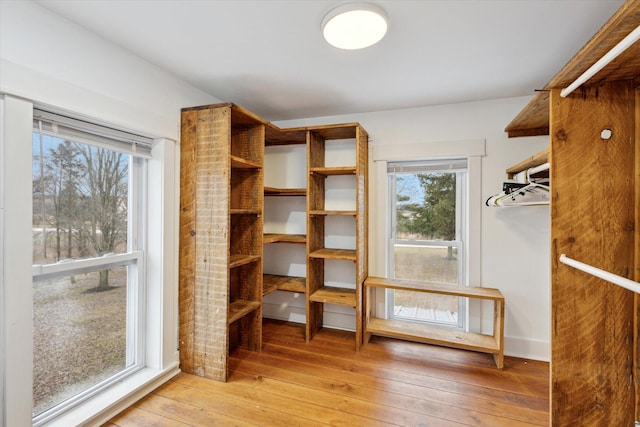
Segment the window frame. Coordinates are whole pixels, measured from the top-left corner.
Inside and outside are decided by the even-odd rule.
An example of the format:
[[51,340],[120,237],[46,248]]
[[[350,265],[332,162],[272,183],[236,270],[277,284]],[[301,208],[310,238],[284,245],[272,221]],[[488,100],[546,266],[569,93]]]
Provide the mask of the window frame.
[[[143,368],[144,355],[145,323],[145,258],[147,221],[146,217],[147,171],[147,159],[151,156],[134,154],[136,145],[132,144],[133,150],[128,150],[126,143],[115,141],[110,145],[109,132],[113,129],[107,129],[85,122],[81,122],[89,132],[102,130],[95,140],[92,134],[87,135],[80,132],[43,132],[42,122],[34,119],[33,135],[47,135],[62,141],[66,140],[72,142],[125,154],[128,158],[127,199],[127,252],[46,264],[32,264],[32,282],[127,266],[126,312],[126,333],[125,367],[113,375],[92,385],[71,397],[66,398],[40,413],[33,416],[33,426],[41,426],[82,403],[88,399]],[[49,119],[61,117],[35,109],[34,116],[43,115]],[[67,123],[80,122],[71,118],[63,116]],[[122,132],[115,131],[114,135],[118,135]],[[34,126],[37,121],[39,126]]]
[[[143,368],[47,422],[46,426],[89,425],[102,425],[116,414],[179,373],[178,320],[179,154],[179,144],[173,139],[160,137],[152,139],[151,156],[147,165],[147,210],[155,214],[147,216],[145,268],[146,287],[144,319],[145,331]],[[11,162],[3,162],[0,195],[4,225],[2,232],[3,258],[0,285],[3,304],[2,317],[2,356],[0,369],[3,376],[2,393],[3,415],[7,425],[32,425],[32,288],[30,284],[33,273],[32,250],[32,239],[25,239],[31,232],[32,199],[23,195],[31,193],[33,106],[68,114],[68,111],[9,94],[0,92],[0,122],[5,123],[0,129],[0,146],[3,158],[11,158]],[[104,115],[104,109],[97,108],[71,114],[82,118]],[[151,123],[166,131],[161,120]],[[93,122],[108,126],[113,124],[90,118]]]

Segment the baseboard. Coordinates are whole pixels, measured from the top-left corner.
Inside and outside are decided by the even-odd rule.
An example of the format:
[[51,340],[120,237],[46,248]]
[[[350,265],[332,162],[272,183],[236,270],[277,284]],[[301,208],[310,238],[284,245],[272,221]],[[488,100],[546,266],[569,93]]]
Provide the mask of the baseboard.
[[549,362],[551,353],[551,343],[548,341],[534,340],[512,337],[504,337],[504,352],[505,356],[519,357],[529,359]]

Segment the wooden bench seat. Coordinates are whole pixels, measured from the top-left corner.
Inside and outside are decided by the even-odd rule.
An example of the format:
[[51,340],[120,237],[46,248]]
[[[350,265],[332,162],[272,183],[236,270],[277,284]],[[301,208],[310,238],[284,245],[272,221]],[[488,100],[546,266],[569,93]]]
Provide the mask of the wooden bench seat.
[[504,297],[498,289],[490,288],[461,286],[436,283],[390,279],[370,276],[365,280],[364,284],[368,296],[370,288],[379,288],[410,291],[479,299],[494,301],[494,314],[493,335],[462,331],[461,330],[395,320],[376,318],[371,316],[371,304],[367,304],[367,312],[365,323],[364,344],[368,342],[372,334],[459,348],[492,354],[498,368],[502,369],[504,360],[503,346],[504,328]]

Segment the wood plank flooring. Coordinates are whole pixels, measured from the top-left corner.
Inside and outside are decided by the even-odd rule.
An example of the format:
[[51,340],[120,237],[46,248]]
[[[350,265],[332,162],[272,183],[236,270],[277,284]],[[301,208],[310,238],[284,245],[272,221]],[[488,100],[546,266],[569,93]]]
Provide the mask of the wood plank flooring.
[[504,370],[497,370],[492,355],[377,337],[356,353],[353,333],[324,328],[308,345],[304,341],[304,326],[265,319],[263,333],[263,349],[261,353],[238,350],[233,352],[229,362],[230,369],[229,382],[222,383],[186,374],[179,375],[110,421],[106,426],[323,426],[464,426],[547,426],[549,417],[549,363],[506,357]]

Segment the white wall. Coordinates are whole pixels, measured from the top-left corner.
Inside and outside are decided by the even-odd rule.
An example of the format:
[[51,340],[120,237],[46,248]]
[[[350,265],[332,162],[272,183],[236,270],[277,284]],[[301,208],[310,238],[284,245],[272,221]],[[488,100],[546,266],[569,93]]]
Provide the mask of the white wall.
[[160,68],[145,61],[126,50],[108,42],[98,36],[30,1],[1,1],[0,9],[0,91],[64,109],[151,136],[179,139],[180,108],[219,102],[219,100],[191,86]]
[[[548,207],[491,208],[483,206],[481,210],[481,286],[499,288],[506,300],[505,339],[505,354],[549,361],[550,355],[550,220]],[[548,137],[536,137],[508,139],[504,129],[531,97],[521,97],[489,101],[380,112],[336,116],[277,122],[277,126],[288,127],[359,121],[370,134],[370,147],[392,146],[396,144],[444,144],[448,142],[486,139],[486,156],[482,158],[482,201],[500,191],[506,168],[548,146]],[[375,197],[386,190],[375,187],[376,183],[370,179],[371,216],[384,211],[384,207],[375,204],[376,199],[382,200],[386,196]],[[376,264],[376,256],[370,256],[370,274],[384,275],[384,266]],[[384,250],[381,244],[369,248],[370,254]],[[286,301],[279,295],[280,313]],[[370,225],[376,221],[370,217]]]

